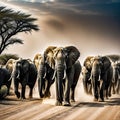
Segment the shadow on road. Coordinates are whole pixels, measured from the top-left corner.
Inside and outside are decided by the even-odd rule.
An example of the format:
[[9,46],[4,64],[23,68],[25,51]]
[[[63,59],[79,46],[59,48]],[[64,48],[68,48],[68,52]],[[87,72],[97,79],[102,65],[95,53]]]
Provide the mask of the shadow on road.
[[106,102],[80,102],[76,105],[72,107],[98,107],[111,106],[120,106],[120,98],[116,97],[117,98],[109,98],[111,99],[104,101]]
[[14,96],[9,96],[4,99],[0,100],[0,105],[17,105],[24,102],[24,103],[29,102],[37,102],[42,103],[43,100],[39,98],[33,98],[29,99],[29,98],[22,100],[23,99],[19,99]]

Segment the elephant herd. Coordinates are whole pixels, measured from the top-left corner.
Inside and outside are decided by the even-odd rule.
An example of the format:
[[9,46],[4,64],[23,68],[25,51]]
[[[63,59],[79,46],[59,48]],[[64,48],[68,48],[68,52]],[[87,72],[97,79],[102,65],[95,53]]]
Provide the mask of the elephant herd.
[[[120,94],[120,55],[95,56],[91,56],[87,57],[84,61],[83,65],[82,67],[79,61],[80,53],[78,49],[76,47],[72,46],[62,47],[50,46],[44,50],[43,54],[38,53],[34,57],[33,61],[29,59],[24,59],[20,58],[17,60],[13,59],[9,59],[5,65],[1,67],[0,68],[0,99],[2,99],[6,96],[9,95],[10,91],[11,81],[13,81],[14,85],[14,92],[17,97],[18,98],[25,99],[26,86],[29,86],[30,89],[29,94],[29,98],[33,98],[33,89],[37,80],[38,84],[38,91],[40,98],[50,97],[51,95],[50,89],[51,85],[55,82],[56,94],[56,105],[61,105],[68,106],[72,105],[70,104],[75,101],[75,89],[81,73],[81,75],[82,81],[85,93],[89,94],[94,96],[94,100],[97,101],[103,101],[109,97],[113,94]],[[19,87],[19,84],[21,84],[21,87]]]

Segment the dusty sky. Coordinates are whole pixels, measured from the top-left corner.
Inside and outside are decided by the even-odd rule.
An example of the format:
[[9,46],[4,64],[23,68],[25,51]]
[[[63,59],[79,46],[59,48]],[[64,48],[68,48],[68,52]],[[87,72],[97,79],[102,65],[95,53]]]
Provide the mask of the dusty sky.
[[[5,49],[4,53],[15,53],[24,58],[29,58],[33,59],[33,57],[37,52],[42,53],[47,46],[52,45],[63,46],[74,45],[80,50],[81,54],[81,59],[80,57],[81,62],[89,55],[97,55],[116,54],[120,54],[120,1],[118,0],[63,0],[22,0],[20,1],[16,0],[17,2],[13,2],[13,0],[0,0],[1,1],[0,5],[5,5],[9,8],[11,8],[15,10],[19,10],[23,12],[29,13],[34,17],[38,19],[37,23],[40,27],[40,31],[38,32],[32,32],[32,34],[18,34],[17,36],[22,39],[24,40],[24,45],[16,45],[9,47],[6,51]],[[8,1],[4,3],[3,2],[3,1]],[[49,1],[51,2],[46,2]]]

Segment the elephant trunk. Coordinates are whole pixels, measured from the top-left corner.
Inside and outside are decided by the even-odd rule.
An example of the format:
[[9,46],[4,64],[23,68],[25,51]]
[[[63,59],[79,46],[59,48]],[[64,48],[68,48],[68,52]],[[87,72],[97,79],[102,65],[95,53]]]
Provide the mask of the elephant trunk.
[[86,94],[91,94],[91,86],[92,88],[91,82],[91,78],[90,74],[92,74],[85,68],[87,67],[83,67],[82,70],[82,75],[83,87]]
[[56,91],[57,95],[57,101],[58,99],[61,103],[63,100],[63,88],[62,84],[64,76],[64,70],[65,68],[63,64],[62,63],[58,63],[57,68],[57,78],[56,83],[57,87],[56,85],[57,93]]
[[[64,70],[63,79],[67,78],[66,77],[66,70],[67,68],[65,62],[64,65],[62,69]],[[55,67],[54,73],[52,79],[53,81],[55,77],[57,72],[57,67]],[[61,69],[59,66],[59,71]],[[61,67],[61,64],[60,65]]]
[[57,72],[56,68],[55,67],[54,73],[52,79],[53,80],[54,80]]
[[101,76],[101,72],[99,64],[96,63],[94,64],[93,65],[91,73],[91,78],[93,87],[93,91],[95,99],[97,99],[101,96],[99,96],[100,94],[101,84],[100,86],[101,81],[100,83]]
[[83,84],[85,93],[89,94],[88,93],[88,87],[87,82],[83,77]]
[[44,90],[45,78],[44,80],[45,74],[45,67],[42,63],[40,66],[40,68],[38,72],[38,87],[39,95],[42,99],[44,97],[43,90]]
[[91,90],[92,85],[89,79],[85,77],[83,77],[83,85],[85,93],[90,94],[92,93]]
[[16,78],[19,79],[20,79],[20,69],[19,71],[18,69]]

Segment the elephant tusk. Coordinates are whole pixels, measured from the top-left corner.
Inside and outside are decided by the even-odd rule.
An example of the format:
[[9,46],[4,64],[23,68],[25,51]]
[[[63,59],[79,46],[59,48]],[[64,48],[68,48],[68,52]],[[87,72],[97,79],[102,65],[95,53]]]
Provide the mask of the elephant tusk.
[[11,81],[13,77],[11,76],[8,81]]
[[89,83],[91,83],[92,78],[92,74],[88,80]]
[[67,68],[65,62],[64,64],[65,68],[64,69],[64,75],[63,79],[67,78],[66,77],[66,70]]
[[[113,64],[113,79],[112,80],[113,83],[115,83],[115,68]],[[114,64],[114,63],[113,63]]]
[[20,79],[20,72],[18,72],[18,74],[16,78],[19,79]]
[[46,71],[43,77],[45,80],[46,75]]
[[47,70],[46,71],[46,66],[45,68],[45,72],[43,78],[44,79],[45,79]]
[[100,89],[101,89],[103,82],[103,80],[100,80]]
[[64,75],[63,79],[67,78],[66,77],[66,69],[64,69]]
[[53,81],[56,75],[57,70],[55,69],[52,79]]

